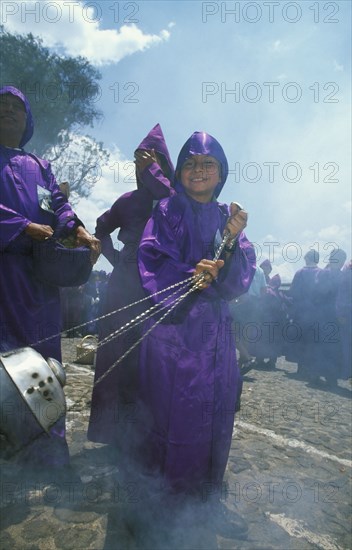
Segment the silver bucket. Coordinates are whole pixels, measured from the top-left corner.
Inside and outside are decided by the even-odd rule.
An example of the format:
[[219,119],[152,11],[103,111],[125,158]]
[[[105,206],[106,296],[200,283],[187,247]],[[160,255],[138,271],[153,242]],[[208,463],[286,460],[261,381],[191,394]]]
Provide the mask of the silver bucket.
[[43,433],[48,433],[50,429],[66,411],[65,395],[63,389],[66,379],[65,372],[60,362],[52,358],[45,360],[41,354],[31,348],[27,347],[0,353],[0,432],[1,456],[5,459],[13,454]]

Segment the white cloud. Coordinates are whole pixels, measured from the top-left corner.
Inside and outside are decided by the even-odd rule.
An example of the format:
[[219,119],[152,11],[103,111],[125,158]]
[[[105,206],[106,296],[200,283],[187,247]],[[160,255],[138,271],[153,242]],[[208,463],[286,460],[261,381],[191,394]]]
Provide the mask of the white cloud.
[[133,23],[128,25],[124,24],[118,29],[103,29],[100,22],[101,16],[96,8],[90,7],[81,2],[70,0],[58,0],[54,2],[35,2],[31,0],[26,0],[16,5],[17,9],[12,12],[3,12],[3,22],[7,31],[25,33],[31,32],[36,36],[43,38],[44,44],[48,47],[56,48],[68,55],[87,57],[92,64],[99,65],[116,63],[125,57],[139,51],[143,51],[168,40],[170,36],[170,31],[164,29],[157,34],[146,34]]
[[339,64],[335,59],[333,63],[334,69],[335,71],[339,72],[343,72],[344,70],[344,66],[340,64]]
[[342,243],[348,242],[348,237],[349,239],[350,231],[349,229],[350,228],[336,224],[323,228],[319,231],[317,236],[318,240],[322,240],[326,242],[335,242],[339,245]]
[[276,40],[272,46],[272,48],[274,51],[278,51],[280,48],[281,44],[281,40]]
[[268,234],[264,236],[263,241],[264,242],[277,242],[277,239],[272,234]]
[[274,276],[275,274],[279,274],[281,279],[282,283],[291,283],[292,280],[297,268],[296,264],[290,263],[283,263],[279,265],[274,267],[271,276]]

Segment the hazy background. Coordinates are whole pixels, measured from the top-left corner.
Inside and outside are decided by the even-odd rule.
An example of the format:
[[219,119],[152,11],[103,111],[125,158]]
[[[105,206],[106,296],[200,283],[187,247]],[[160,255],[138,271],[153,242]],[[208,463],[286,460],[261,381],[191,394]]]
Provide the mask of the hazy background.
[[[110,163],[100,171],[90,197],[79,202],[75,209],[90,231],[94,230],[96,217],[109,208],[119,195],[135,187],[132,162],[134,149],[157,121],[161,124],[174,164],[182,145],[194,130],[203,130],[215,136],[223,146],[229,160],[230,174],[219,200],[224,202],[239,201],[249,212],[247,235],[256,244],[259,262],[268,257],[273,261],[273,274],[279,273],[284,281],[290,281],[295,271],[304,264],[302,258],[308,248],[319,248],[323,268],[331,249],[341,247],[351,256],[350,91],[350,2],[301,1],[297,2],[261,2],[142,1],[134,2],[56,0],[52,2],[2,2],[1,21],[7,31],[32,34],[42,37],[44,45],[63,55],[84,56],[101,71],[100,93],[96,100],[104,116],[90,133],[111,151]],[[110,270],[108,262],[100,260],[96,268]]]

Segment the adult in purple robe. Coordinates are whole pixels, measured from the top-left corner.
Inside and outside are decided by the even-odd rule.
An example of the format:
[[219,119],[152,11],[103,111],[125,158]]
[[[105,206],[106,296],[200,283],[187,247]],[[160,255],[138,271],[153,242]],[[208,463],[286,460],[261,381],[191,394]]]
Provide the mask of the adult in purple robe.
[[316,279],[316,297],[318,322],[317,325],[318,330],[317,337],[319,342],[317,353],[316,361],[310,369],[316,382],[322,375],[330,388],[337,387],[337,381],[341,373],[342,357],[340,327],[337,315],[336,306],[338,291],[343,275],[342,268],[346,260],[346,253],[341,249],[335,249],[330,253],[328,265],[318,273]]
[[[137,252],[141,236],[153,209],[153,202],[174,193],[171,183],[174,175],[174,169],[161,127],[158,123],[142,141],[135,152],[136,164],[137,189],[124,194],[116,200],[112,207],[97,219],[96,235],[102,242],[102,252],[114,267],[108,282],[104,314],[108,314],[144,298],[145,294],[142,287],[137,266]],[[135,420],[136,394],[139,350],[135,348],[107,377],[93,387],[93,391],[88,436],[89,440],[110,444],[119,448],[122,459],[131,445]],[[141,325],[137,325],[134,329],[112,340],[98,349],[96,361],[95,382],[140,338],[142,331]],[[148,303],[144,302],[109,316],[101,321],[99,329],[100,341],[147,309]],[[124,245],[120,252],[114,249],[110,234],[119,227],[118,238]]]
[[298,366],[297,371],[298,376],[308,379],[315,377],[316,366],[315,365],[318,359],[318,351],[319,339],[317,338],[318,324],[318,315],[317,310],[318,300],[316,287],[316,283],[318,275],[322,270],[318,267],[319,259],[319,255],[318,251],[311,249],[305,254],[304,258],[306,265],[295,273],[289,291],[289,295],[292,301],[290,308],[289,315],[292,321],[292,332],[290,344],[286,357],[291,361],[296,362]]
[[341,269],[341,275],[336,298],[336,312],[340,330],[341,344],[341,378],[345,380],[352,378],[352,337],[351,339],[352,331],[352,260]]
[[[204,132],[195,132],[181,149],[177,162],[175,187],[178,195],[160,201],[145,229],[139,250],[139,269],[143,285],[156,304],[166,296],[154,293],[171,285],[185,280],[192,275],[207,272],[206,287],[191,294],[143,340],[141,347],[140,380],[140,397],[145,420],[145,439],[141,448],[142,467],[178,492],[203,492],[204,499],[212,493],[219,495],[230,448],[237,399],[241,382],[231,325],[232,320],[227,303],[248,290],[255,271],[255,255],[253,247],[243,232],[246,222],[247,214],[233,203],[230,207],[216,200],[227,178],[228,166],[223,149],[216,139]],[[215,250],[226,228],[234,239],[218,261],[213,261]],[[148,320],[145,328],[153,326],[154,320]]]
[[[61,317],[59,295],[59,288],[37,280],[33,274],[33,261],[32,250],[34,241],[42,241],[52,236],[55,228],[61,227],[61,237],[76,232],[77,244],[90,246],[95,260],[99,252],[98,241],[86,231],[57,185],[48,162],[24,151],[23,147],[32,137],[34,125],[29,103],[21,91],[11,86],[6,86],[0,89],[0,243],[1,259],[0,282],[0,312],[1,316],[0,351],[6,351],[30,345],[45,357],[52,357],[61,361],[61,350],[59,334],[61,330]],[[68,453],[64,435],[64,422],[60,422],[52,428],[51,440],[45,436],[49,443],[45,446],[41,440],[37,455],[32,446],[29,450],[35,457],[38,463],[42,460],[44,464],[64,463],[68,461]],[[43,343],[38,343],[41,339],[51,338]],[[43,195],[46,200],[40,200]]]
[[[283,337],[284,325],[286,324],[287,304],[287,299],[280,290],[281,282],[281,277],[277,274],[270,279],[264,291],[257,302],[257,306],[253,320],[252,337],[249,342],[248,347],[250,353],[256,357],[257,366],[263,367],[271,369],[275,368],[277,360],[283,353],[284,342]],[[266,279],[268,281],[269,274]]]
[[264,273],[266,281],[266,284],[269,285],[271,280],[270,275],[270,274],[272,271],[272,265],[270,261],[271,260],[265,259],[260,265]]
[[255,358],[251,356],[249,349],[250,342],[257,337],[258,329],[258,321],[261,305],[261,299],[266,290],[267,286],[264,272],[260,266],[256,265],[255,273],[250,286],[247,292],[234,300],[229,304],[230,310],[233,320],[233,326],[236,336],[236,346],[239,352],[239,356],[238,363],[241,369],[248,370],[256,364]]

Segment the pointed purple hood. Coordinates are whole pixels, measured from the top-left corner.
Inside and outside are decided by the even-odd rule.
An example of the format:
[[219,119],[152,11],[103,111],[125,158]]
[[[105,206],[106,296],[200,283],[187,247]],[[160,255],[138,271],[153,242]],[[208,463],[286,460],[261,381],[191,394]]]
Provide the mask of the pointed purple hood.
[[172,184],[174,177],[174,167],[172,162],[170,156],[162,130],[160,124],[156,124],[142,141],[136,149],[149,150],[154,149],[158,153],[162,155],[167,165],[168,169],[168,173],[165,173],[165,175],[170,181]]
[[183,187],[180,181],[178,181],[177,177],[185,161],[190,157],[196,155],[206,155],[211,156],[217,159],[221,166],[221,179],[214,192],[215,196],[218,197],[227,178],[228,172],[228,163],[224,152],[219,142],[213,137],[205,132],[200,132],[198,131],[193,133],[183,146],[178,157],[176,169],[176,177],[175,188],[178,192],[183,191]]
[[18,97],[25,105],[26,115],[26,127],[19,146],[22,147],[30,140],[33,134],[34,128],[33,118],[28,100],[22,92],[16,88],[12,86],[5,86],[0,89],[0,95],[11,94]]

